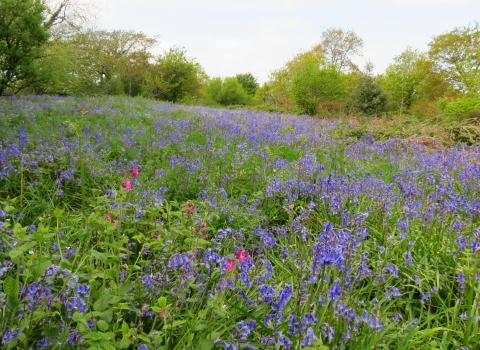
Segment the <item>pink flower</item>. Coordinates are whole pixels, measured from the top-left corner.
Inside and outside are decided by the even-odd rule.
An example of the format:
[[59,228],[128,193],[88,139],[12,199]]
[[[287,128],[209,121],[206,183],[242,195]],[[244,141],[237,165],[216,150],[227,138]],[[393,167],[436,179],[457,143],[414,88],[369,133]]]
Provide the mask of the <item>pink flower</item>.
[[232,271],[235,267],[235,261],[233,260],[228,260],[226,264],[226,268],[228,271]]
[[160,234],[156,236],[157,240],[161,240],[161,235]]
[[132,170],[131,168],[130,174],[131,174],[135,177],[139,177],[139,172],[137,168],[133,168]]
[[130,180],[126,180],[126,181],[122,183],[124,184],[122,184],[124,188],[128,191],[130,191],[132,188],[132,184]]
[[246,252],[243,248],[239,250],[239,251],[235,253],[236,258],[241,262],[242,262],[246,259],[251,257],[250,256],[249,252]]
[[166,311],[164,308],[163,310],[159,312],[159,316],[164,317],[166,315]]
[[202,222],[201,224],[201,228],[205,228],[207,226],[205,222]]
[[116,227],[118,227],[120,223],[118,223],[120,222],[116,220],[114,223]]
[[208,234],[204,231],[202,231],[202,234],[205,239],[208,238]]
[[108,214],[106,216],[105,214],[105,219],[109,221],[111,221],[111,216],[112,215]]

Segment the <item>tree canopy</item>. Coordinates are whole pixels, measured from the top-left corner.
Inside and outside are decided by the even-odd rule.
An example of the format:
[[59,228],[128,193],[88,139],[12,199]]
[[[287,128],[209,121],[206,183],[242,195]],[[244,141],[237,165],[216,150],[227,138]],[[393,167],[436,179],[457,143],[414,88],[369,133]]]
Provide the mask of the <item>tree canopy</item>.
[[205,74],[202,67],[193,59],[187,58],[185,50],[175,47],[157,58],[155,63],[149,66],[146,72],[142,92],[144,96],[172,102],[178,102],[189,95],[194,96],[198,95],[205,79]]
[[1,0],[0,6],[0,96],[7,92],[12,93],[16,93],[27,87],[40,82],[42,71],[41,73],[33,63],[40,58],[42,53],[42,46],[47,42],[49,35],[47,28],[44,25],[46,7],[36,0]]

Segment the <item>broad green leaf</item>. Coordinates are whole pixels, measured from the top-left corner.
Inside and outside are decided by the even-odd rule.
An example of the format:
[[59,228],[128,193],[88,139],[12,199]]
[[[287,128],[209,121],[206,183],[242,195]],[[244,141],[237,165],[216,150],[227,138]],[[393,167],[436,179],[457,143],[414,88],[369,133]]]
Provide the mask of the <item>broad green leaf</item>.
[[104,320],[99,320],[96,322],[96,326],[97,326],[99,330],[104,332],[108,330],[109,326],[109,324]]
[[91,250],[91,255],[97,259],[103,262],[104,264],[107,258],[104,254],[95,250]]
[[129,328],[128,324],[124,321],[122,323],[122,335],[124,336],[128,334]]
[[10,297],[14,298],[18,298],[19,289],[19,285],[17,280],[10,276],[7,276],[3,284],[3,289],[5,294]]
[[158,297],[157,303],[159,306],[159,307],[163,308],[165,307],[167,303],[167,299],[164,297],[160,297],[159,299]]

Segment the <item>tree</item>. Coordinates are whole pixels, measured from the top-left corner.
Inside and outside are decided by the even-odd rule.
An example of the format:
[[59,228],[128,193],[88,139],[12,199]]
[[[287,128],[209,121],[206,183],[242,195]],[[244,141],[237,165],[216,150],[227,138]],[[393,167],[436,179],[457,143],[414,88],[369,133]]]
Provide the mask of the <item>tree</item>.
[[243,88],[246,93],[251,96],[254,96],[256,92],[259,87],[259,85],[255,77],[250,73],[245,73],[243,74],[237,74],[236,77],[237,80]]
[[33,63],[41,57],[41,48],[47,41],[49,37],[48,31],[43,25],[45,8],[39,1],[33,0],[1,0],[0,6],[0,95],[2,95],[9,89],[12,93],[16,93],[29,86],[39,83],[40,73]]
[[292,98],[293,97],[291,91],[293,78],[296,73],[302,69],[305,60],[313,60],[318,67],[325,64],[324,56],[311,50],[299,54],[285,64],[285,66],[272,72],[270,76],[270,80],[261,87],[256,94],[255,101],[276,107],[290,109],[294,107],[295,103]]
[[346,86],[339,71],[333,66],[320,66],[318,58],[312,55],[306,55],[302,60],[300,65],[293,75],[291,86],[291,92],[296,105],[300,108],[301,112],[313,115],[317,113],[319,103],[323,101],[334,100],[346,92]]
[[149,37],[140,32],[120,30],[107,31],[105,30],[85,30],[75,35],[72,41],[75,46],[77,53],[76,61],[81,65],[87,65],[89,70],[93,72],[93,80],[98,83],[98,87],[105,93],[113,94],[121,87],[121,93],[125,93],[131,96],[139,95],[141,91],[141,86],[152,54],[148,51],[157,44],[157,40]]
[[317,52],[326,58],[326,63],[334,66],[339,71],[357,71],[359,70],[357,66],[351,59],[355,56],[361,56],[363,47],[363,39],[358,36],[351,30],[345,31],[340,28],[330,28],[323,32],[321,42],[313,48],[313,51]]
[[46,7],[44,26],[51,31],[55,28],[55,32],[63,32],[72,30],[76,32],[83,28],[88,24],[92,23],[96,18],[95,13],[99,12],[97,6],[98,2],[86,0],[40,0],[41,4]]
[[375,78],[372,74],[373,65],[369,63],[365,73],[360,78],[357,86],[352,93],[352,98],[354,106],[362,113],[366,115],[377,115],[385,111],[388,103],[388,97],[377,82]]
[[426,60],[426,55],[417,50],[408,47],[405,51],[399,55],[394,57],[394,63],[388,66],[385,73],[377,78],[381,85],[390,96],[391,101],[394,105],[394,109],[399,109],[401,115],[404,109],[409,109],[416,99],[420,97],[418,93],[419,86],[425,78],[424,74],[421,70],[421,61]]
[[224,79],[219,78],[221,77],[217,77],[210,80],[207,84],[205,88],[207,96],[216,103],[223,105],[243,105],[248,104],[251,97],[247,94],[242,86],[238,81],[236,77],[227,77]]
[[434,63],[434,71],[443,75],[444,79],[455,89],[463,93],[479,94],[480,90],[480,26],[478,22],[472,26],[456,28],[447,33],[436,36],[431,43],[429,43],[430,48],[428,53],[430,58]]
[[199,93],[205,79],[205,74],[201,66],[193,60],[187,58],[185,50],[181,49],[175,47],[157,58],[155,64],[151,65],[147,70],[144,83],[142,87],[142,93],[144,96],[172,102],[178,102],[190,95],[196,97]]

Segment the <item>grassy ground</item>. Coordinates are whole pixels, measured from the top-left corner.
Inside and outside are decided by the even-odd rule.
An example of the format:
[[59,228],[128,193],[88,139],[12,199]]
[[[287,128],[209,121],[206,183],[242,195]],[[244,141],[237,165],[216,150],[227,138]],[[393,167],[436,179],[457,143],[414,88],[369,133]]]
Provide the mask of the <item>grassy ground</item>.
[[[0,347],[8,349],[342,349],[478,349],[479,260],[480,158],[478,147],[441,140],[434,124],[410,124],[407,117],[400,120],[324,120],[302,116],[169,105],[144,100],[49,98],[39,96],[0,100]],[[419,127],[426,133],[409,133]]]

